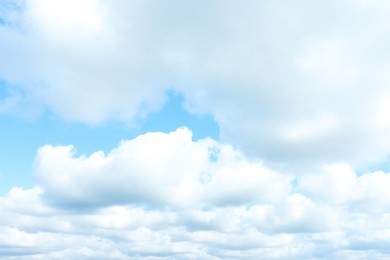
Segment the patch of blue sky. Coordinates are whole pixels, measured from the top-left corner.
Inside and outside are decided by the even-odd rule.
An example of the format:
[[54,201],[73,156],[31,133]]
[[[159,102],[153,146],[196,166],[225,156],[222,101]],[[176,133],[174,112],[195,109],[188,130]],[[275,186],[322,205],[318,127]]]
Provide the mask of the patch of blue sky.
[[1,0],[0,3],[0,26],[4,26],[15,25],[14,22],[17,20],[15,20],[20,13],[22,13],[25,7],[25,3],[23,1],[5,0]]
[[0,25],[4,26],[5,24],[6,26],[6,22],[5,18],[6,14],[9,10],[9,3],[6,1],[0,3]]
[[[0,101],[7,97],[9,95],[6,82],[1,80],[0,81]],[[0,25],[1,23],[1,17],[0,19]]]
[[362,174],[370,173],[378,171],[382,171],[386,173],[390,173],[390,157],[388,157],[388,158],[377,163],[374,163],[364,167],[365,168],[359,168],[356,170],[356,174],[359,176],[364,175]]
[[218,147],[211,147],[213,148],[209,148],[209,161],[213,162],[217,162],[220,154],[220,151]]
[[167,92],[168,100],[163,109],[155,113],[151,113],[142,124],[142,131],[152,131],[171,132],[182,126],[188,127],[193,133],[193,140],[197,140],[208,137],[218,140],[219,136],[219,128],[212,115],[208,114],[202,115],[195,114],[190,114],[183,108],[184,98],[182,94],[172,91]]
[[[121,140],[125,140],[132,139],[141,134],[148,132],[160,131],[161,132],[171,132],[182,126],[186,126],[193,131],[193,139],[196,140],[207,137],[218,139],[219,129],[212,116],[206,115],[194,115],[190,114],[182,107],[183,99],[182,95],[169,92],[167,102],[163,108],[159,111],[149,115],[135,128],[126,127],[123,123],[113,122],[100,126],[94,127],[79,123],[67,123],[51,115],[47,115],[34,121],[28,121],[9,115],[0,115],[0,193],[3,194],[11,188],[15,186],[26,188],[32,187],[36,184],[34,179],[32,166],[38,148],[46,144],[57,145],[67,145],[71,144],[76,148],[77,152],[76,156],[83,154],[89,155],[96,151],[102,150],[107,153],[117,146]],[[0,98],[8,95],[3,89],[5,83],[0,83]]]

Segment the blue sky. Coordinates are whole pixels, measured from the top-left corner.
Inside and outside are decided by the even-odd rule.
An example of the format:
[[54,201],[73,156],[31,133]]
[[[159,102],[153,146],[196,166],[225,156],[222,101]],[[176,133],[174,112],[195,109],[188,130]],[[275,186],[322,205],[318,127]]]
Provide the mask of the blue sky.
[[[3,162],[0,169],[2,174],[1,191],[5,194],[14,186],[26,188],[31,188],[36,184],[34,178],[30,173],[32,170],[34,159],[38,148],[44,144],[63,145],[67,145],[71,144],[75,146],[78,155],[84,154],[89,155],[96,151],[101,150],[107,153],[116,146],[122,140],[132,139],[141,134],[154,131],[169,132],[173,131],[182,126],[187,126],[193,131],[193,140],[197,140],[208,137],[218,140],[218,127],[211,115],[199,115],[191,114],[183,108],[183,97],[179,94],[168,90],[166,103],[160,110],[147,115],[145,118],[138,118],[134,123],[127,125],[120,122],[109,122],[99,126],[93,126],[79,123],[62,121],[54,115],[44,115],[39,118],[27,119],[16,116],[7,115],[3,115],[0,122],[1,126],[2,144],[0,154]],[[3,83],[2,90],[6,88]],[[8,94],[4,91],[5,93],[3,98]],[[7,149],[12,146],[14,149]]]
[[382,0],[281,1],[233,0],[198,1],[116,0],[3,0],[0,5],[0,257],[8,259],[337,259],[388,259],[390,244],[390,52],[390,3]]

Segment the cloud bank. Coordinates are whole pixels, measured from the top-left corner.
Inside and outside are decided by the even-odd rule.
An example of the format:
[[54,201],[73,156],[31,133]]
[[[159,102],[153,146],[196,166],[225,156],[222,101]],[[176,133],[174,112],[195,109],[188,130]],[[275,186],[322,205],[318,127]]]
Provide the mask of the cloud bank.
[[221,0],[184,2],[176,0],[161,1],[89,0],[4,0],[0,7],[0,79],[5,82],[7,95],[0,100],[0,113],[34,117],[53,115],[61,119],[99,126],[112,121],[131,123],[162,107],[172,89],[185,95],[185,109],[196,114],[211,114],[220,128],[220,140],[205,139],[193,142],[190,130],[182,128],[170,133],[149,133],[122,142],[108,154],[98,151],[88,156],[78,154],[73,146],[43,145],[37,153],[33,170],[39,185],[31,189],[14,188],[0,199],[3,215],[0,219],[0,254],[11,259],[137,259],[141,258],[212,259],[226,258],[299,259],[385,259],[389,254],[390,206],[389,195],[390,175],[385,171],[371,171],[372,165],[383,166],[390,154],[389,83],[390,4],[386,1],[340,0],[320,3],[307,0],[270,2]]
[[0,242],[3,246],[0,254],[17,259],[81,258],[86,259],[137,259],[141,258],[160,259],[218,259],[222,258],[304,259],[322,258],[331,259],[363,259],[369,257],[384,258],[388,253],[390,223],[389,210],[389,197],[390,174],[382,172],[371,172],[358,176],[349,165],[328,165],[315,175],[291,176],[265,168],[262,163],[249,160],[239,151],[210,139],[192,141],[190,129],[181,128],[171,133],[148,133],[131,140],[123,141],[107,155],[97,152],[87,156],[76,156],[74,148],[69,146],[44,146],[39,149],[35,164],[35,172],[40,186],[25,190],[15,187],[0,199],[0,205],[2,213]]
[[388,110],[389,90],[389,58],[386,51],[389,41],[388,3],[384,1],[329,1],[322,3],[307,1],[270,3],[254,1],[243,3],[235,1],[197,1],[190,4],[172,0],[162,3],[155,1],[100,1],[28,0],[4,5],[1,12],[3,24],[0,28],[2,60],[0,64],[0,76],[10,84],[10,96],[1,102],[1,111],[26,111],[19,106],[35,107],[32,113],[47,110],[65,119],[97,124],[110,120],[130,121],[162,106],[165,99],[165,91],[172,88],[184,93],[187,100],[187,108],[194,113],[211,113],[220,126],[222,139],[239,146],[245,153],[256,158],[260,157],[271,165],[288,164],[301,166],[313,162],[350,163],[357,167],[385,160],[390,148]]
[[185,208],[197,203],[206,206],[219,206],[241,205],[258,201],[279,201],[289,190],[291,177],[280,175],[265,168],[259,163],[250,163],[243,156],[228,145],[221,145],[210,139],[204,139],[196,142],[192,142],[192,133],[187,129],[183,128],[169,134],[159,133],[150,133],[140,136],[133,140],[121,142],[120,146],[113,150],[106,156],[101,152],[97,152],[88,157],[74,158],[74,150],[71,146],[63,147],[44,146],[39,149],[36,161],[36,176],[43,184],[49,197],[56,202],[86,207],[91,206],[103,206],[107,203],[117,203],[130,202],[152,207]]

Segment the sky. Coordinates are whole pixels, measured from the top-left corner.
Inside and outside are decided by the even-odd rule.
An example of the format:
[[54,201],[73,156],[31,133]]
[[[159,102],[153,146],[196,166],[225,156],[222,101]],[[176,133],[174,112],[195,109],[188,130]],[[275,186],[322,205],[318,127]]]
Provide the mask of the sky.
[[390,259],[390,117],[390,2],[383,0],[277,1],[245,0],[180,1],[176,0],[0,0],[0,257],[7,259]]

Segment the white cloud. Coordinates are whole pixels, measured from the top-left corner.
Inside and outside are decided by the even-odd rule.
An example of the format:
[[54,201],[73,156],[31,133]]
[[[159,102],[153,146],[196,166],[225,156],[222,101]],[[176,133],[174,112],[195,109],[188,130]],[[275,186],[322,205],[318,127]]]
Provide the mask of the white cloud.
[[139,111],[160,108],[164,98],[162,89],[168,87],[169,82],[165,81],[158,57],[149,52],[138,32],[129,31],[132,26],[130,21],[125,22],[122,29],[120,18],[129,17],[127,13],[117,14],[115,8],[122,9],[121,5],[106,6],[96,1],[85,1],[81,3],[74,1],[52,1],[33,0],[25,2],[21,9],[21,15],[14,26],[1,27],[0,37],[5,39],[1,46],[0,50],[6,59],[0,65],[0,75],[6,80],[20,86],[18,90],[27,94],[27,99],[37,99],[47,107],[64,118],[91,123],[97,123],[110,119],[119,119],[128,120],[135,116]]
[[3,8],[1,13],[6,25],[0,27],[1,50],[0,74],[2,78],[17,85],[16,93],[22,92],[22,97],[35,102],[17,101],[22,104],[41,104],[64,118],[92,123],[99,123],[113,119],[128,121],[162,106],[167,88],[175,88],[185,93],[190,111],[201,113],[212,113],[220,127],[222,139],[240,147],[246,154],[264,159],[267,165],[301,165],[313,162],[346,162],[358,167],[385,159],[390,150],[386,109],[382,96],[387,93],[389,64],[386,50],[389,40],[388,33],[390,21],[387,14],[388,4],[384,1],[331,1],[316,3],[309,1],[270,3],[250,1],[245,4],[233,1],[183,3],[174,0],[163,3],[156,1],[116,1],[106,2],[94,0],[80,2],[59,0],[27,0],[18,13],[14,8]]
[[251,223],[259,229],[266,232],[275,233],[285,232],[289,233],[322,232],[337,230],[339,217],[340,214],[339,209],[330,207],[327,205],[320,205],[316,204],[308,198],[303,196],[300,194],[292,194],[284,199],[282,203],[274,205],[258,205],[251,207],[246,216]]
[[211,113],[221,129],[221,143],[208,139],[192,141],[190,131],[184,128],[170,133],[148,133],[122,143],[108,154],[98,151],[88,156],[78,156],[74,147],[45,145],[39,149],[34,166],[39,187],[25,190],[16,187],[0,199],[0,255],[18,259],[98,259],[138,259],[143,257],[185,259],[253,258],[276,259],[387,258],[390,240],[389,194],[390,174],[382,171],[357,174],[355,169],[363,169],[386,158],[390,152],[389,109],[389,5],[386,1],[325,1],[321,3],[306,0],[273,2],[255,1],[196,1],[191,3],[179,1],[122,1],[26,0],[0,5],[0,79],[7,81],[9,96],[0,101],[0,113],[20,113],[35,116],[47,109],[64,119],[96,124],[112,120],[130,121],[164,105],[164,92],[172,87],[184,93],[188,110],[194,113]]
[[352,168],[347,165],[332,165],[325,167],[323,172],[300,177],[299,185],[302,190],[318,201],[324,201],[328,203],[339,205],[348,204],[351,208],[359,211],[362,210],[366,212],[376,212],[385,213],[389,208],[390,203],[389,198],[389,192],[388,188],[390,184],[390,175],[382,171],[378,171],[370,173],[366,173],[359,176],[354,172]]
[[190,130],[183,128],[170,133],[148,133],[131,140],[123,141],[107,155],[97,152],[89,156],[76,157],[71,146],[45,146],[39,149],[35,167],[40,186],[25,190],[15,187],[0,199],[0,210],[2,214],[0,221],[0,244],[4,245],[0,251],[0,255],[18,259],[78,258],[83,259],[132,259],[147,258],[196,259],[244,258],[289,259],[293,258],[308,259],[383,257],[388,253],[390,223],[388,193],[390,174],[382,172],[368,172],[358,176],[349,165],[327,165],[316,174],[293,176],[269,170],[258,162],[249,160],[239,151],[210,139],[192,141]]
[[58,203],[84,207],[105,205],[114,201],[119,204],[128,203],[144,203],[148,206],[187,207],[194,203],[203,203],[207,205],[226,205],[250,203],[256,201],[278,201],[289,192],[291,178],[266,169],[259,163],[250,163],[239,152],[233,150],[229,145],[220,145],[210,139],[205,139],[193,142],[191,132],[187,129],[181,128],[168,134],[160,133],[149,133],[139,136],[135,139],[123,142],[106,156],[101,152],[97,152],[88,157],[84,156],[74,157],[75,149],[71,146],[62,146],[58,147],[46,146],[40,148],[36,160],[36,175],[44,187],[48,197]]

